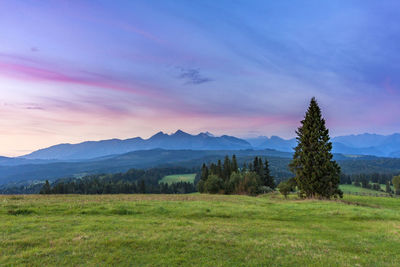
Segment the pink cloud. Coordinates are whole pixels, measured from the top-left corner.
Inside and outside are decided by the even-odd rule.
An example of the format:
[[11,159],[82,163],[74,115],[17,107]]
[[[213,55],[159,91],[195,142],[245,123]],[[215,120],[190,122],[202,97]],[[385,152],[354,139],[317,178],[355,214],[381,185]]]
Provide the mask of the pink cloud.
[[[17,63],[5,61],[0,61],[0,74],[2,74],[12,78],[28,80],[36,82],[40,82],[44,81],[68,84],[74,84],[116,90],[151,97],[159,97],[159,92],[155,92],[148,88],[144,89],[143,86],[136,86],[131,83],[127,86],[128,81],[124,81],[103,75],[90,72],[79,71],[79,75],[71,71],[50,70],[55,66],[39,67],[33,65],[41,65],[39,66],[47,65],[42,62],[36,62],[31,59],[28,62],[26,59],[24,63]],[[15,58],[20,62],[20,56]]]

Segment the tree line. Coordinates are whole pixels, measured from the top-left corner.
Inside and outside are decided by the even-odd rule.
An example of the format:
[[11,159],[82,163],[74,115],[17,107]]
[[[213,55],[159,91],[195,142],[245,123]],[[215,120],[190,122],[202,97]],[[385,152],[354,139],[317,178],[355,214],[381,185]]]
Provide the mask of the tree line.
[[245,165],[241,168],[238,166],[236,157],[234,154],[231,160],[227,155],[223,162],[219,159],[217,163],[212,163],[208,165],[204,163],[201,169],[201,173],[197,185],[198,191],[201,193],[239,194],[256,195],[260,193],[272,191],[276,187],[274,177],[270,174],[269,165],[267,160],[263,161],[261,157],[255,157],[252,163]]
[[393,172],[395,173],[364,173],[350,174],[346,174],[342,173],[340,177],[340,183],[343,184],[350,184],[357,183],[361,184],[362,183],[366,184],[370,183],[385,184],[392,181],[393,177],[399,174],[398,172]]
[[[395,194],[400,195],[400,185],[398,181],[399,177],[395,175],[399,173],[374,173],[370,174],[366,173],[362,173],[360,174],[350,174],[352,175],[341,174],[341,179],[340,177],[341,184],[352,184],[358,187],[384,192],[391,194]],[[381,188],[381,184],[385,185],[385,189]],[[392,188],[393,185],[394,191]]]
[[189,182],[179,182],[170,184],[164,183],[160,183],[160,181],[164,176],[179,173],[192,173],[193,170],[182,168],[155,168],[147,170],[131,169],[124,173],[89,175],[78,179],[76,178],[59,179],[51,185],[47,179],[40,191],[41,194],[118,194],[123,193],[128,194],[139,193],[143,194],[147,193],[160,194],[158,193],[169,194],[180,194],[191,193],[196,191],[194,184]]

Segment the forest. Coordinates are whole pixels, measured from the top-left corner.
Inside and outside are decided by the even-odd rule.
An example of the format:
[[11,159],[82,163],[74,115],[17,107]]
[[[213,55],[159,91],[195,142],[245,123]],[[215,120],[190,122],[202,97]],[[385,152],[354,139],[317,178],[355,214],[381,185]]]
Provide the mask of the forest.
[[192,173],[193,169],[177,168],[153,168],[148,170],[132,169],[124,173],[108,174],[91,175],[78,179],[60,179],[51,184],[46,180],[40,191],[41,194],[122,194],[120,193],[129,194],[139,193],[144,194],[148,193],[157,194],[182,194],[196,192],[195,187],[193,183],[187,182],[179,182],[170,184],[164,183],[160,183],[160,181],[164,176],[177,173]]
[[218,164],[212,163],[208,166],[203,164],[199,181],[198,182],[198,189],[200,193],[238,194],[256,195],[262,193],[272,192],[276,186],[275,184],[274,177],[270,175],[269,165],[267,160],[263,161],[261,157],[255,157],[252,163],[246,164],[241,168],[239,168],[235,155],[233,155],[231,160],[227,155],[225,158],[223,163],[219,159],[217,163]]

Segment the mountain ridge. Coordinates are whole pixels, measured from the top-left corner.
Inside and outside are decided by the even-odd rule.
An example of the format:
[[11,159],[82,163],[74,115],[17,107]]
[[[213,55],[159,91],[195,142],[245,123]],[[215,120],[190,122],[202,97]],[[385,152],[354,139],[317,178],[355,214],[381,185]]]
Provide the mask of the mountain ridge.
[[[243,139],[228,135],[216,136],[208,132],[202,132],[196,135],[190,134],[178,129],[175,133],[169,134],[160,131],[147,139],[136,137],[125,139],[109,139],[97,141],[87,141],[75,144],[64,143],[37,150],[29,154],[14,158],[7,158],[0,160],[0,164],[14,159],[24,160],[35,160],[39,163],[43,160],[62,160],[67,161],[84,160],[112,155],[122,154],[134,151],[154,149],[160,148],[161,149],[178,150],[182,149],[201,150],[232,150],[253,149],[257,150],[266,149],[272,149],[285,152],[292,152],[297,143],[296,138],[288,139],[284,139],[278,136],[261,136],[254,138]],[[389,135],[384,135],[365,133],[363,134],[339,136],[331,138],[334,153],[361,155],[369,155],[383,157],[400,157],[400,134],[396,133]]]
[[252,147],[247,141],[231,136],[225,135],[218,137],[213,136],[209,133],[200,133],[196,135],[189,134],[178,129],[174,134],[167,134],[161,131],[146,139],[140,137],[136,137],[127,139],[111,139],[96,141],[87,141],[76,144],[72,144],[64,143],[37,150],[29,154],[22,156],[18,158],[30,159],[61,160],[81,160],[116,154],[121,154],[133,151],[154,149],[158,148],[175,150],[180,149],[205,150],[220,150],[225,149],[230,150],[251,149]]

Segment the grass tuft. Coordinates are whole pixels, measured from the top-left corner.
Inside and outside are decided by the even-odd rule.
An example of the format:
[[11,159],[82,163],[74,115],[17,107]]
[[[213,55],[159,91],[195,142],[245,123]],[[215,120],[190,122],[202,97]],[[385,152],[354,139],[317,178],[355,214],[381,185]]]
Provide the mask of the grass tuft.
[[10,209],[12,210],[8,210],[8,214],[11,215],[29,215],[35,213],[33,210],[25,209]]

